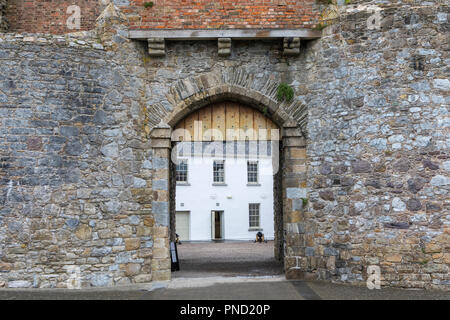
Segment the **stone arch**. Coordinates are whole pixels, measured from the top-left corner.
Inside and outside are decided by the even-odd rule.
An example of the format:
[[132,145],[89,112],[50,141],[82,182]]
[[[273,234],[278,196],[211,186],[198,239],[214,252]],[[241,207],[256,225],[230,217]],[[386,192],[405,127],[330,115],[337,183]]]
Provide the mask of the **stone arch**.
[[264,81],[255,79],[255,75],[240,69],[230,68],[220,72],[211,72],[195,77],[191,77],[177,81],[169,90],[164,100],[149,106],[147,110],[149,129],[161,126],[172,126],[190,113],[208,104],[225,100],[230,100],[246,104],[268,115],[275,123],[281,127],[287,126],[300,128],[302,134],[306,136],[307,120],[307,107],[299,100],[278,102],[276,96],[279,82],[269,78]]
[[175,170],[170,160],[171,138],[172,129],[181,120],[191,113],[207,105],[217,102],[228,100],[243,103],[265,114],[281,128],[281,146],[280,167],[276,197],[280,203],[280,230],[276,230],[279,240],[275,247],[275,256],[280,259],[284,258],[286,274],[289,278],[298,271],[305,248],[300,248],[298,243],[305,243],[298,238],[303,237],[306,229],[303,219],[303,198],[306,198],[306,147],[305,143],[307,110],[300,100],[278,102],[276,98],[278,83],[270,78],[262,81],[241,69],[229,68],[222,72],[212,72],[180,80],[170,87],[164,100],[149,106],[147,110],[147,122],[151,140],[153,163],[152,181],[153,197],[151,210],[155,219],[155,243],[152,267],[153,280],[170,279],[170,256],[169,249],[171,208],[174,204],[174,185],[171,180],[171,171]]

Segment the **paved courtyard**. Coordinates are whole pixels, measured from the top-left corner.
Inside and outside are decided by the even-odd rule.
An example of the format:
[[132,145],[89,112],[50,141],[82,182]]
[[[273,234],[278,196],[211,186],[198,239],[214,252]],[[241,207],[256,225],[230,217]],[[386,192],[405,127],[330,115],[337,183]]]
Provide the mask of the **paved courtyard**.
[[178,246],[178,252],[181,270],[172,274],[174,278],[210,277],[219,276],[231,277],[238,276],[247,276],[251,277],[258,276],[266,276],[279,275],[283,274],[283,268],[282,264],[274,259],[274,255],[273,240],[266,243],[256,243],[248,241],[230,241],[228,242],[200,242],[194,243],[184,242]]

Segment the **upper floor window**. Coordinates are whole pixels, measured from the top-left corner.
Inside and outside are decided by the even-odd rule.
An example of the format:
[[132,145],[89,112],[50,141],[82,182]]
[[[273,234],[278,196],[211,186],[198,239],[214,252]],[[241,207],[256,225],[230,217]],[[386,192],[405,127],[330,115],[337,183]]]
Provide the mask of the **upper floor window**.
[[249,206],[249,227],[252,228],[259,228],[260,226],[260,204],[258,203],[250,203]]
[[258,182],[258,161],[248,161],[247,164],[247,180],[249,184],[257,184]]
[[178,160],[178,164],[176,166],[176,182],[179,183],[187,183],[188,181],[188,164],[187,160]]
[[213,182],[216,183],[225,183],[225,161],[223,160],[215,160],[213,164]]

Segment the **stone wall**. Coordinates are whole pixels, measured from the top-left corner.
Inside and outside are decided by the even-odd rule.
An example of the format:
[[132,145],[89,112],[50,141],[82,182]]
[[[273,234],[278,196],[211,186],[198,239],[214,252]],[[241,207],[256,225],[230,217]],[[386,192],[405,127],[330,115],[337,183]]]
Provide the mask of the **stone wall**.
[[450,220],[448,201],[450,161],[449,148],[449,117],[448,113],[450,82],[448,78],[449,49],[448,24],[449,5],[428,3],[371,3],[359,1],[367,6],[343,6],[337,23],[324,29],[322,39],[309,45],[306,61],[309,71],[309,83],[298,87],[297,93],[302,95],[309,108],[309,137],[307,145],[309,161],[308,178],[310,205],[305,220],[305,255],[290,263],[307,272],[316,272],[321,279],[332,279],[340,281],[361,281],[367,277],[367,265],[381,266],[382,284],[394,286],[449,289],[450,243]]
[[[264,88],[273,92],[273,85],[266,87],[267,83],[277,83],[284,80],[289,71],[303,69],[299,60],[292,60],[293,65],[289,67],[282,55],[282,42],[236,42],[232,58],[218,58],[216,41],[184,42],[167,43],[167,58],[156,59],[148,57],[145,52],[145,45],[138,42],[129,42],[117,35],[111,37],[117,41],[107,48],[99,44],[96,36],[87,34],[86,38],[6,34],[0,43],[1,68],[3,77],[0,82],[1,147],[1,189],[0,258],[1,264],[0,281],[7,286],[65,287],[70,274],[68,268],[80,267],[83,286],[110,285],[170,278],[170,261],[168,257],[168,217],[165,202],[169,201],[168,186],[169,175],[164,159],[169,151],[158,142],[159,135],[149,140],[147,122],[157,116],[157,109],[149,113],[147,108],[167,99],[169,92],[183,79],[204,74],[216,74],[238,84]],[[168,104],[159,106],[169,112],[173,107]],[[307,76],[299,72],[299,80]]]
[[81,286],[104,286],[151,281],[152,277],[153,219],[145,207],[149,199],[137,195],[149,193],[152,163],[147,140],[141,128],[142,109],[149,89],[145,85],[146,72],[143,66],[143,48],[118,36],[122,51],[108,51],[92,36],[85,38],[24,36],[9,34],[1,36],[0,47],[0,286],[17,287],[67,287],[69,278],[76,279],[79,273]]

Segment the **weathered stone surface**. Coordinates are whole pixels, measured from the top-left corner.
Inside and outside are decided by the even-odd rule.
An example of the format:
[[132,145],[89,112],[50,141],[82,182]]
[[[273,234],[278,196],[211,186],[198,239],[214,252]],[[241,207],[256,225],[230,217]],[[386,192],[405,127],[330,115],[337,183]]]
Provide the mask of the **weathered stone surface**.
[[140,245],[140,238],[134,238],[130,239],[125,239],[125,249],[128,251],[135,250],[139,249]]
[[30,288],[32,285],[33,284],[29,281],[19,280],[15,280],[17,281],[9,281],[8,283],[8,287],[11,288]]
[[306,189],[302,188],[287,188],[286,191],[288,200],[289,199],[298,199],[305,198],[307,197],[307,193]]
[[406,172],[409,170],[410,166],[410,164],[408,160],[406,159],[402,159],[397,161],[396,161],[393,166],[394,170],[398,172]]
[[392,207],[394,211],[401,212],[405,210],[406,208],[406,204],[400,198],[396,197],[392,199]]
[[118,157],[119,154],[118,149],[118,144],[113,142],[101,148],[101,153],[107,157],[111,157],[113,158]]
[[125,275],[131,277],[129,276],[133,276],[138,275],[141,269],[141,265],[140,264],[136,264],[130,263],[125,265]]
[[319,195],[323,200],[330,201],[334,201],[335,199],[333,192],[331,190],[327,190],[325,191],[321,191],[320,190]]
[[428,160],[425,160],[422,162],[424,167],[429,169],[432,170],[438,170],[439,168],[439,167],[438,163]]
[[134,281],[137,283],[147,283],[152,281],[152,280],[156,281],[161,280],[169,280],[170,278],[170,273],[167,278],[161,279],[154,279],[152,278],[152,274],[140,274],[134,278]]
[[0,272],[8,272],[12,270],[13,268],[13,264],[9,263],[0,262]]
[[418,199],[412,198],[413,199],[409,199],[406,203],[407,207],[408,210],[413,211],[417,211],[421,209],[422,208],[422,204],[421,203]]
[[446,176],[440,175],[436,175],[431,179],[430,184],[433,186],[439,187],[441,186],[445,186],[450,184],[450,178]]
[[113,284],[113,280],[110,275],[106,274],[94,274],[91,278],[90,283],[92,286],[97,287],[103,287],[110,286]]
[[418,177],[410,179],[407,181],[408,187],[408,188],[411,192],[415,194],[417,193],[423,188],[427,181],[424,178]]
[[78,239],[83,240],[90,240],[92,236],[92,229],[88,226],[84,224],[83,224],[79,226],[75,233]]
[[369,161],[359,160],[357,161],[352,162],[352,169],[354,173],[367,173],[371,171],[372,167]]
[[[448,186],[448,143],[445,139],[448,113],[444,105],[449,104],[443,94],[448,88],[448,77],[444,76],[442,60],[443,45],[422,32],[426,29],[443,40],[445,31],[438,22],[438,13],[449,10],[436,2],[429,6],[417,3],[415,8],[408,7],[403,0],[397,3],[370,2],[379,9],[384,21],[377,27],[366,29],[368,16],[366,1],[352,1],[353,8],[342,5],[338,24],[324,28],[322,40],[312,46],[308,62],[319,67],[313,73],[319,81],[304,85],[305,101],[309,101],[309,107],[307,152],[311,162],[308,168],[308,186],[314,191],[309,194],[312,199],[309,208],[315,226],[314,233],[324,235],[314,241],[315,257],[321,258],[320,243],[337,243],[356,244],[353,257],[344,262],[353,269],[330,276],[326,259],[319,266],[309,263],[293,272],[301,273],[313,268],[321,279],[333,278],[337,281],[357,281],[366,275],[355,271],[362,264],[378,264],[387,285],[448,289],[444,274],[437,271],[436,280],[432,281],[429,273],[409,260],[420,258],[429,261],[430,270],[439,270],[442,262],[433,258],[431,253],[414,253],[405,243],[444,241],[442,223],[448,223],[448,218],[441,214],[445,207],[445,196]],[[360,221],[351,227],[349,237],[339,235],[338,219],[351,220],[354,215]],[[328,206],[322,198],[332,186],[336,205]],[[330,162],[334,168],[351,165],[351,175],[329,170]],[[428,280],[411,284],[408,277],[414,273]],[[365,243],[367,237],[373,237],[379,245]],[[406,36],[412,27],[418,32],[414,37]],[[366,229],[362,226],[373,222],[379,226]],[[346,42],[346,49],[341,48],[337,41]],[[348,59],[341,59],[345,51],[349,53]],[[317,93],[329,92],[318,99]],[[341,175],[338,179],[330,176],[334,173]],[[381,36],[385,44],[377,43]],[[413,43],[418,46],[414,49],[408,46]],[[428,117],[433,112],[437,118]],[[430,43],[426,49],[422,43]],[[368,261],[376,254],[377,259]],[[449,270],[448,263],[443,269]],[[364,242],[364,249],[359,246]]]

